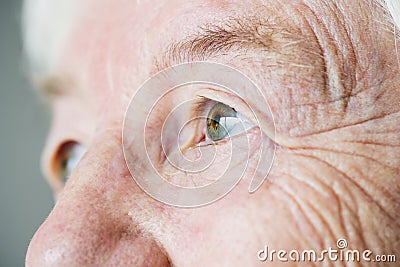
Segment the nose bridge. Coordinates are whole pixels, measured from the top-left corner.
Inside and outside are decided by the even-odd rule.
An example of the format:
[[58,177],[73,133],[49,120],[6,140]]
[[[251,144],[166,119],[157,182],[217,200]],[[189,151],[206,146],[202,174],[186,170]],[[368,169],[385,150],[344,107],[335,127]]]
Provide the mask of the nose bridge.
[[143,195],[132,180],[126,167],[119,139],[105,133],[102,138],[98,138],[89,148],[74,172],[49,216],[34,236],[29,247],[27,257],[27,266],[84,266],[102,263],[109,263],[114,259],[120,262],[124,259],[132,263],[133,259],[136,262],[150,252],[161,257],[160,259],[167,259],[151,236],[142,234],[141,229],[134,224],[129,212],[132,208],[127,197],[139,198]]

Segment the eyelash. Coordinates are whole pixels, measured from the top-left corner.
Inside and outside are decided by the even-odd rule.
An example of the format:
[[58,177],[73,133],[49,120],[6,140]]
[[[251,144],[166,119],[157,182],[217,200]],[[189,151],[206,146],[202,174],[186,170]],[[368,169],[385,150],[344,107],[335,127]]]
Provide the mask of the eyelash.
[[195,136],[194,140],[198,141],[194,144],[191,146],[202,145],[208,144],[206,142],[207,136],[205,128],[206,128],[206,119],[212,106],[219,102],[216,101],[203,96],[198,95],[198,98],[193,105],[192,111],[191,118],[201,118],[200,123],[196,124],[196,128],[198,128],[194,131],[199,134],[201,137],[196,138]]
[[198,128],[194,131],[197,133],[202,131],[200,130],[203,129],[201,140],[197,140],[198,142],[205,141],[206,137],[206,133],[205,128],[206,124],[205,123],[205,119],[207,116],[209,111],[213,104],[217,102],[203,96],[198,96],[198,98],[193,105],[191,114],[191,118],[203,118],[199,121],[202,123],[196,124],[196,128]]

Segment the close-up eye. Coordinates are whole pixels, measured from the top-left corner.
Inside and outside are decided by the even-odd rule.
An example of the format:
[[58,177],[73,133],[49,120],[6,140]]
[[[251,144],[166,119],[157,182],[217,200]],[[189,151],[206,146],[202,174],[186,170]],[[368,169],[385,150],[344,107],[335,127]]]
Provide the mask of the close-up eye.
[[255,125],[249,122],[239,113],[233,108],[218,101],[210,110],[207,116],[206,128],[207,138],[213,141],[218,141],[228,137],[231,137],[239,134],[249,129]]
[[[196,101],[194,111],[193,117],[198,124],[197,128],[202,136],[201,138],[194,138],[192,141],[197,144],[202,145],[204,140],[206,144],[210,142],[216,142],[239,135],[256,126],[256,124],[250,120],[239,111],[247,108],[242,104],[238,104],[239,101],[232,101],[227,94],[224,98],[218,101],[208,97],[202,96]],[[229,105],[219,101],[226,101],[226,100],[230,100]],[[239,110],[235,107],[233,106],[239,106]],[[237,103],[232,105],[231,102]],[[245,113],[249,115],[249,112]]]
[[65,184],[85,152],[86,148],[79,143],[73,141],[69,141],[61,145],[56,156],[56,159],[54,168],[58,181],[65,185]]

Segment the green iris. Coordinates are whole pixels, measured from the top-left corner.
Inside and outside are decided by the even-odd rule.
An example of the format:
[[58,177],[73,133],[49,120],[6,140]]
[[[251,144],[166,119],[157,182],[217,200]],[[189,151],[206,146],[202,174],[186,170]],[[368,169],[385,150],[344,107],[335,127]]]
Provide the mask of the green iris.
[[223,139],[227,137],[231,129],[231,127],[227,121],[227,118],[237,118],[237,112],[232,108],[222,103],[218,102],[211,109],[207,117],[207,135],[211,140],[216,141]]

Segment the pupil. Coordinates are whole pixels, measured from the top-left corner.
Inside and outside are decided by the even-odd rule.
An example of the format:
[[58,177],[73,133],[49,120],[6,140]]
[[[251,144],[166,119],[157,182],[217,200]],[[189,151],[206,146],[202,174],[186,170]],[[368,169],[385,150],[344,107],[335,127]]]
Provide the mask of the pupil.
[[221,125],[220,120],[221,118],[232,117],[236,117],[236,111],[232,108],[222,103],[218,103],[214,105],[214,106],[210,111],[207,118],[206,122],[207,128],[207,133],[210,138],[214,141],[217,141],[222,139],[225,138],[228,133],[228,130],[226,129],[224,124]]
[[211,128],[216,131],[216,129],[217,131],[220,125],[219,123],[219,119],[218,117],[218,121],[215,119],[207,119],[209,120],[208,125],[209,127],[213,127]]
[[214,130],[218,130],[218,129],[220,126],[219,121],[221,116],[218,114],[216,115],[215,116],[212,120],[213,124],[213,126]]

